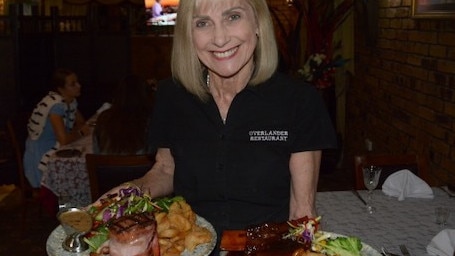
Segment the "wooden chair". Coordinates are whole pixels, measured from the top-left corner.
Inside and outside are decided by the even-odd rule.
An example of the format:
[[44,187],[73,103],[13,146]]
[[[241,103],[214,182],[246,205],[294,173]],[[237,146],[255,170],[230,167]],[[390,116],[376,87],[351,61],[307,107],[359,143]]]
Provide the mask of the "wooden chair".
[[96,200],[104,194],[114,187],[119,185],[124,182],[141,177],[149,170],[150,170],[154,163],[154,155],[110,155],[88,154],[86,156],[86,164],[88,172],[91,195],[92,202]]
[[19,178],[18,187],[20,191],[20,195],[21,219],[21,230],[24,231],[26,230],[26,222],[28,213],[32,206],[33,205],[37,205],[38,209],[38,214],[41,215],[42,211],[40,193],[40,188],[33,188],[28,181],[25,176],[24,168],[23,163],[23,154],[25,147],[25,141],[27,136],[26,127],[26,119],[28,119],[28,114],[14,119],[8,119],[6,124],[8,133],[10,139],[16,162],[18,178]]
[[355,182],[354,187],[359,190],[366,189],[364,185],[363,178],[362,168],[365,166],[373,165],[381,167],[382,169],[381,175],[377,189],[381,189],[384,182],[388,176],[395,172],[403,169],[407,169],[414,173],[425,181],[428,182],[427,170],[428,172],[427,160],[422,156],[414,154],[368,154],[366,155],[358,155],[354,157],[354,174]]

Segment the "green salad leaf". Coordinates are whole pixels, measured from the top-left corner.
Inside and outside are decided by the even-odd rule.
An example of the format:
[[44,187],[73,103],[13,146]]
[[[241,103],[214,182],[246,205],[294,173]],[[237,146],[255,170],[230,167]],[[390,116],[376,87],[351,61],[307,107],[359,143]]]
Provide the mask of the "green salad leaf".
[[90,249],[90,251],[95,252],[96,252],[99,247],[106,241],[108,240],[108,235],[109,231],[107,227],[104,225],[99,227],[98,228],[93,234],[94,235],[89,238],[85,237],[82,239],[89,245]]
[[319,246],[323,248],[323,252],[330,256],[361,256],[360,252],[362,249],[362,244],[360,239],[356,237],[336,237],[338,238],[319,239],[313,242],[314,244]]

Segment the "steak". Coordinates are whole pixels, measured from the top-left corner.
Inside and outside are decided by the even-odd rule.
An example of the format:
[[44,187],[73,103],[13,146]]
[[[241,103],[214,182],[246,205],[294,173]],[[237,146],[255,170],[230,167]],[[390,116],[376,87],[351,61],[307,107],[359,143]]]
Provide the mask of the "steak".
[[157,232],[157,224],[155,219],[153,213],[138,213],[140,214],[126,215],[114,220],[109,225],[109,256],[160,256]]

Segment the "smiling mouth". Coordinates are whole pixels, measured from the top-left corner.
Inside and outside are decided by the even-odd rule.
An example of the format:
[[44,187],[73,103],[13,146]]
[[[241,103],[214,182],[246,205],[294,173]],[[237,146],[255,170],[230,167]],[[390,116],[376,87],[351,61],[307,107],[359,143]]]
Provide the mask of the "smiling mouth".
[[213,52],[214,55],[218,58],[225,58],[229,57],[233,55],[237,52],[238,48],[239,47],[234,47],[236,48],[233,48],[223,52]]

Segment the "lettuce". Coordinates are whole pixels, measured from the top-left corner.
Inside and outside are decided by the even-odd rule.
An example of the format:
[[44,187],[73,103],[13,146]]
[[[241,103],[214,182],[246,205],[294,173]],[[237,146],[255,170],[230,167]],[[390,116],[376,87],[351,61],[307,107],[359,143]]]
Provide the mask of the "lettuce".
[[360,252],[362,248],[362,244],[360,239],[356,237],[338,237],[334,239],[328,239],[322,242],[316,244],[320,246],[325,249],[324,250],[326,254],[330,256],[334,255],[341,256],[361,256]]
[[168,212],[169,210],[171,204],[172,206],[172,203],[186,200],[181,196],[176,196],[172,197],[162,197],[154,200],[154,204],[160,208],[163,210],[161,211]]
[[106,241],[108,240],[108,235],[109,231],[107,227],[103,225],[104,226],[100,226],[96,231],[92,231],[92,236],[88,237],[84,237],[83,240],[89,245],[90,249],[90,251],[95,252],[96,252],[101,245]]

